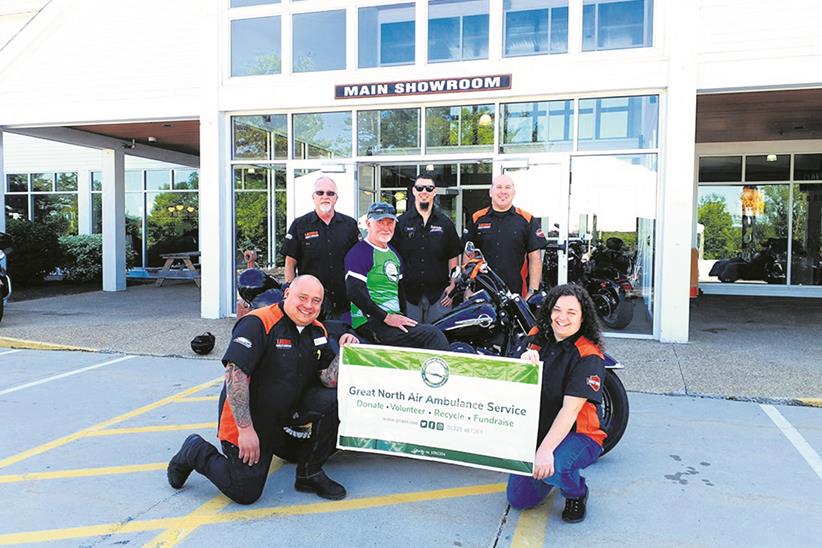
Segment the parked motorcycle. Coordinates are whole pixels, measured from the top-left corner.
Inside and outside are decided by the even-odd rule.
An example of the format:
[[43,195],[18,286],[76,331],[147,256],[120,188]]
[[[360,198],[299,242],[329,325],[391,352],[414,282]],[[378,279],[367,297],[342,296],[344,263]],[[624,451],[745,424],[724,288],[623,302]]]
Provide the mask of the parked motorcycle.
[[549,244],[545,247],[541,288],[546,291],[558,284],[558,250],[562,249],[567,255],[567,280],[582,286],[588,291],[596,307],[599,316],[605,326],[612,329],[623,329],[631,323],[634,314],[633,287],[628,277],[630,266],[630,259],[626,257],[623,251],[624,243],[620,238],[609,238],[605,246],[597,246],[589,261],[584,260],[584,241],[578,239],[569,241],[567,245]]
[[0,320],[2,320],[4,312],[5,304],[12,292],[11,280],[7,273],[7,264],[8,256],[12,251],[12,242],[11,238],[8,234],[0,232]]
[[[760,280],[772,284],[786,284],[786,272],[783,266],[787,264],[787,242],[785,238],[768,238],[761,250],[755,253],[749,260],[742,257],[718,260],[710,270],[709,275],[718,277],[721,282],[730,283],[740,280]],[[800,242],[794,240],[794,248],[801,250],[796,256],[801,256],[802,247]]]
[[[537,307],[545,300],[546,292],[540,292],[529,298],[527,302],[519,295],[511,292],[505,283],[486,262],[481,252],[468,241],[465,251],[466,255],[473,256],[462,268],[454,269],[455,288],[450,293],[453,298],[467,289],[472,292],[470,296],[433,324],[442,330],[451,344],[451,349],[455,351],[488,355],[515,357],[523,352],[537,323],[535,315]],[[608,434],[603,447],[603,455],[614,448],[624,434],[629,416],[629,405],[626,391],[615,371],[624,367],[609,355],[605,354],[606,370],[601,411],[601,422],[603,430]]]

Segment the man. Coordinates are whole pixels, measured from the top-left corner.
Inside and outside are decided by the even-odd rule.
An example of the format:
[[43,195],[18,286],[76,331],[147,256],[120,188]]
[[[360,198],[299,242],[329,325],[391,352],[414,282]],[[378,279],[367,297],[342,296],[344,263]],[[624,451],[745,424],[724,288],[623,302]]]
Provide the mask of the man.
[[[335,450],[339,422],[335,389],[322,386],[318,381],[335,363],[324,326],[316,321],[323,299],[323,287],[314,276],[304,275],[295,278],[285,292],[285,302],[253,311],[238,321],[234,328],[231,342],[223,358],[227,375],[219,402],[218,436],[222,445],[222,455],[212,444],[195,434],[188,437],[168,465],[167,478],[172,487],[180,489],[194,469],[205,476],[224,494],[239,504],[251,504],[261,496],[273,454],[297,462],[295,487],[298,491],[313,492],[324,498],[338,500],[347,496],[344,487],[326,476],[321,466]],[[284,427],[298,425],[311,422],[311,439],[299,440],[284,432]],[[340,345],[359,342],[352,334],[340,336]],[[322,382],[333,387],[335,380],[325,378]]]
[[338,195],[336,183],[328,176],[322,176],[314,182],[312,196],[315,207],[313,211],[294,220],[285,238],[283,249],[285,256],[285,280],[290,283],[297,274],[311,274],[319,279],[325,289],[326,305],[330,315],[327,319],[339,319],[350,321],[348,316],[350,304],[346,297],[344,274],[344,258],[349,249],[361,238],[357,224],[353,218],[335,211]]
[[541,250],[547,243],[538,221],[531,214],[512,205],[515,194],[514,182],[510,176],[504,174],[494,177],[490,191],[491,208],[484,208],[474,213],[471,221],[463,232],[463,242],[472,241],[482,252],[488,263],[505,282],[511,291],[528,297],[539,290],[542,266]]
[[461,248],[459,237],[452,220],[433,205],[436,192],[435,182],[428,175],[419,175],[412,188],[415,207],[399,217],[396,230],[391,243],[398,251],[406,268],[403,282],[407,316],[419,322],[433,322],[446,313],[451,304],[451,298],[447,295],[454,285],[449,279],[449,271],[458,265]]
[[396,346],[442,350],[449,350],[448,341],[440,330],[429,324],[418,323],[402,313],[403,296],[400,282],[403,272],[400,257],[389,243],[394,235],[397,219],[394,207],[386,203],[378,202],[369,206],[366,219],[367,237],[353,246],[345,258],[347,295],[351,303],[352,327],[365,338],[375,343]]

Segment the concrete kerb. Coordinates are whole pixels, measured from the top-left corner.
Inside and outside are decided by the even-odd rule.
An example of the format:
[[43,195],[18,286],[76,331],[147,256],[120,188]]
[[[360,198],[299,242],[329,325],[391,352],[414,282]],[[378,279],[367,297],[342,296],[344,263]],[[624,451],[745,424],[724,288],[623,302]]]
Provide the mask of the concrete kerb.
[[64,350],[71,351],[98,352],[102,350],[93,348],[66,345],[30,340],[4,337],[0,337],[0,347],[5,347],[15,349],[46,350]]

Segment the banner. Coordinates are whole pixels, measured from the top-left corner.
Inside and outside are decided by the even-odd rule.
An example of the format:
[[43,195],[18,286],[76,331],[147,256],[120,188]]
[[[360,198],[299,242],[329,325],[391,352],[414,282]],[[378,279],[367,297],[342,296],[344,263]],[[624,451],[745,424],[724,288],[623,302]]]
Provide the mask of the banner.
[[532,473],[538,426],[542,367],[520,360],[447,352],[365,345],[349,345],[342,348],[338,386],[340,423],[338,447],[342,449],[397,455],[525,475]]

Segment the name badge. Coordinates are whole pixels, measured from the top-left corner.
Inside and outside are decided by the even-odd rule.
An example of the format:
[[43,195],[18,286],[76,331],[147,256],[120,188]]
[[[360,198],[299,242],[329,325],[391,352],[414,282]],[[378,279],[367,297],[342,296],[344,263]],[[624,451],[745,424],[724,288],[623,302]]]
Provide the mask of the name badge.
[[323,345],[328,343],[327,338],[323,336],[324,337],[315,338],[314,341],[315,346],[318,346]]

